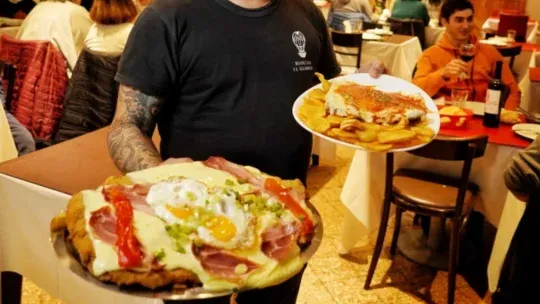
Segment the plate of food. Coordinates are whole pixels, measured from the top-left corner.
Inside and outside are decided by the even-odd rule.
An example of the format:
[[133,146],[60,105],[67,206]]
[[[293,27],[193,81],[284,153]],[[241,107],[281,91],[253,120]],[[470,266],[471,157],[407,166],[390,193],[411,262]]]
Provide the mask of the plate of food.
[[473,111],[467,108],[462,108],[457,106],[453,106],[447,105],[449,106],[443,106],[439,109],[441,128],[452,129],[463,129],[467,127],[467,123],[469,122],[473,115]]
[[527,123],[524,123],[520,124],[516,124],[512,126],[512,130],[517,134],[523,137],[531,140],[535,140],[540,134],[540,125],[536,124]]
[[420,148],[430,142],[440,130],[440,119],[437,107],[429,95],[413,84],[399,78],[385,75],[375,79],[367,74],[352,74],[335,78],[329,81],[317,73],[321,83],[308,90],[298,97],[293,106],[293,114],[297,122],[308,131],[324,139],[353,148],[373,152],[389,152],[406,151]]
[[74,273],[88,282],[110,290],[137,296],[173,300],[199,299],[226,296],[239,291],[263,288],[279,284],[296,275],[316,251],[322,239],[322,222],[315,208],[307,201],[305,188],[299,180],[284,180],[264,173],[252,167],[239,165],[218,157],[211,157],[205,161],[189,161],[161,166],[107,179],[99,188],[79,192],[71,198],[65,210],[51,220],[51,242],[60,261]]

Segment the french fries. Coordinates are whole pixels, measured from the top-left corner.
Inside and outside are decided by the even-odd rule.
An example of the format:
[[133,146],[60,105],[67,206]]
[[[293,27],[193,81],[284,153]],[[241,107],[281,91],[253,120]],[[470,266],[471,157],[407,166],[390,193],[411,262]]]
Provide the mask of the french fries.
[[298,110],[299,117],[304,121],[308,128],[314,131],[345,142],[362,147],[367,150],[377,152],[384,152],[392,149],[408,147],[423,144],[430,142],[435,135],[434,131],[429,127],[427,119],[423,119],[418,121],[410,121],[404,116],[396,123],[392,125],[384,125],[373,123],[365,122],[353,117],[343,117],[335,115],[329,115],[326,110],[326,94],[329,90],[331,84],[325,79],[323,75],[316,73],[322,84],[322,89],[312,89],[307,93],[303,103]]

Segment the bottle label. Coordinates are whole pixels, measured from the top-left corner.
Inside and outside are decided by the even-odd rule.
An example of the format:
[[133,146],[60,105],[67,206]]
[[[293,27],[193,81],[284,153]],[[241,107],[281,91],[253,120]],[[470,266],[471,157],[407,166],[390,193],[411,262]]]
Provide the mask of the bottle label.
[[499,110],[500,102],[501,92],[496,90],[489,90],[488,88],[486,96],[485,109],[485,113],[490,114],[498,115],[499,114]]

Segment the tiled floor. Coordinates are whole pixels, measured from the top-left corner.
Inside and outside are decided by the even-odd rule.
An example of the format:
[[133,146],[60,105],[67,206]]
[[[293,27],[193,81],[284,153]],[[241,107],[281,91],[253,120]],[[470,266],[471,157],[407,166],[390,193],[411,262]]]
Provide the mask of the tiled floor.
[[[310,262],[304,276],[298,303],[314,304],[351,303],[355,304],[382,303],[446,303],[447,273],[442,271],[436,271],[414,264],[398,254],[390,261],[388,250],[390,235],[385,238],[387,245],[379,261],[371,290],[367,291],[362,289],[373,250],[373,246],[376,235],[370,235],[368,245],[354,248],[347,256],[339,257],[337,247],[342,221],[345,210],[338,197],[346,177],[353,151],[339,147],[336,162],[333,166],[323,165],[313,168],[309,176],[308,185],[312,203],[316,206],[324,221],[324,239],[318,251]],[[54,299],[26,279],[23,288],[23,303],[40,303],[45,304],[62,302]],[[458,275],[456,294],[456,303],[490,303],[489,298],[481,299],[462,277]],[[405,216],[403,225],[411,225],[412,220],[411,216]]]

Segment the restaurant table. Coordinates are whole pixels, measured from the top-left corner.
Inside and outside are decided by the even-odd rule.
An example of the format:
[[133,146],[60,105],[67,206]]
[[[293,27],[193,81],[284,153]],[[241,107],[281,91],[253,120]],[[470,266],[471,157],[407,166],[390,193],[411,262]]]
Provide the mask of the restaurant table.
[[14,141],[4,109],[0,103],[0,163],[18,157],[18,153]]
[[59,263],[49,239],[49,223],[52,218],[64,209],[71,195],[81,190],[94,188],[101,184],[108,176],[120,174],[109,157],[106,143],[107,127],[74,139],[0,164],[0,245],[0,271],[14,271],[26,277],[53,296],[67,303],[96,304],[94,303],[159,304],[162,300],[135,297],[113,292],[93,285],[74,275],[70,270]]
[[[536,42],[536,34],[538,30],[538,22],[534,21],[529,21],[527,25],[526,37],[526,41],[532,43]],[[500,21],[499,18],[488,18],[485,22],[482,27],[483,30],[488,30],[495,31],[495,33],[498,29],[498,26]]]
[[[362,47],[361,64],[377,59],[383,62],[385,66],[389,69],[391,75],[409,81],[412,79],[412,73],[417,62],[422,54],[422,50],[419,39],[413,36],[397,35],[383,36],[383,39],[379,41],[368,40],[364,40]],[[343,66],[356,66],[356,56],[336,54],[339,64]],[[348,48],[335,46],[334,49],[346,52],[353,52],[356,50]]]
[[[509,241],[514,233],[522,214],[523,206],[506,188],[503,179],[503,174],[509,162],[519,151],[529,145],[530,141],[522,138],[514,134],[510,125],[502,124],[496,129],[483,128],[481,118],[475,117],[469,122],[468,130],[441,130],[439,134],[445,136],[471,136],[483,134],[489,135],[489,142],[484,156],[474,161],[469,179],[481,188],[476,202],[475,209],[483,214],[487,220],[495,226],[499,227],[490,263],[489,277],[490,287],[496,286],[501,267],[509,245]],[[361,240],[367,241],[367,236],[379,228],[384,191],[385,153],[371,153],[359,150],[355,154],[341,194],[341,199],[347,210],[343,226],[339,248],[339,252],[343,254],[348,252]],[[449,161],[439,161],[422,158],[403,152],[395,153],[395,164],[394,169],[405,168],[420,169],[436,173],[441,173],[458,178],[461,172],[461,166]]]

